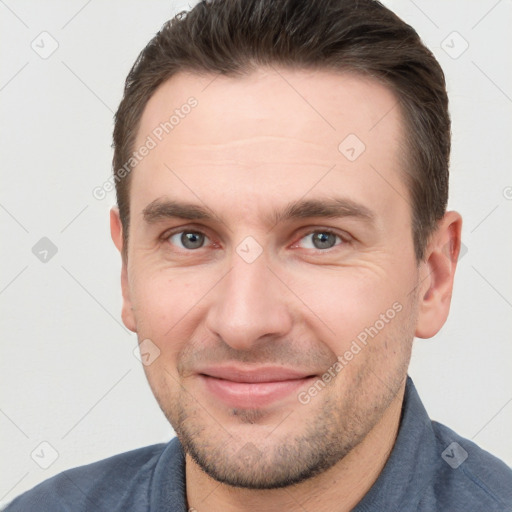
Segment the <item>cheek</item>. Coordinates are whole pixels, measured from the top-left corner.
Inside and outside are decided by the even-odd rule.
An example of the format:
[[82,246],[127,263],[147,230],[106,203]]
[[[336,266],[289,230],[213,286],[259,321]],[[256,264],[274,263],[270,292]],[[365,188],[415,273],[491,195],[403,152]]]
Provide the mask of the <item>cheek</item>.
[[142,271],[133,279],[132,294],[132,302],[139,335],[159,340],[159,344],[168,339],[182,338],[184,330],[198,313],[201,298],[208,290],[207,283],[203,285],[201,279],[194,279],[190,273],[183,272],[155,271]]
[[[173,371],[181,353],[194,343],[200,343],[208,336],[204,331],[205,320],[212,303],[212,292],[219,281],[219,276],[225,271],[209,266],[186,267],[176,268],[160,265],[145,265],[141,262],[131,277],[132,302],[139,341],[149,337],[159,348],[162,356],[157,361],[166,365],[167,371]],[[161,364],[156,364],[155,371]],[[150,371],[154,370],[152,364]]]
[[392,272],[388,269],[372,267],[368,266],[356,268],[339,268],[330,272],[323,268],[294,279],[294,291],[307,307],[304,311],[309,321],[309,327],[320,335],[325,343],[329,344],[332,351],[339,355],[344,353],[359,334],[364,341],[369,329],[375,335],[375,325],[381,340],[383,333],[392,333],[404,320],[405,305],[411,301],[408,295],[411,289],[410,280],[403,277],[409,275],[407,271],[399,272]]
[[180,355],[194,335],[200,313],[200,296],[201,292],[198,288],[197,283],[182,273],[175,273],[171,275],[169,271],[146,271],[138,273],[132,281],[132,286],[134,314],[139,342],[148,339],[157,346],[159,351],[158,356],[150,365],[144,365],[144,370],[149,383],[158,400],[168,400],[167,393],[173,393],[174,386],[168,384],[179,379],[177,365]]

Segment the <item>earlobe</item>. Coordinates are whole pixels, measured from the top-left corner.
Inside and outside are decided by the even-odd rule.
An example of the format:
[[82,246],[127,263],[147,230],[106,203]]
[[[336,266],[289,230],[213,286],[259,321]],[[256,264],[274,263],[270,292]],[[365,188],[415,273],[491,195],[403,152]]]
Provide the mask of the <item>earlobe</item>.
[[110,224],[111,236],[114,244],[121,254],[122,260],[121,283],[123,303],[122,308],[122,319],[125,326],[133,332],[136,332],[136,325],[131,298],[131,293],[129,283],[127,264],[127,258],[123,250],[124,249],[123,244],[124,244],[122,223],[120,219],[119,211],[117,207],[113,207],[110,212]]
[[446,213],[439,223],[436,231],[432,236],[427,247],[425,259],[421,265],[421,282],[418,300],[419,304],[418,317],[415,336],[421,338],[429,338],[433,336],[439,331],[446,321],[450,307],[455,272],[461,244],[462,217],[454,211]]

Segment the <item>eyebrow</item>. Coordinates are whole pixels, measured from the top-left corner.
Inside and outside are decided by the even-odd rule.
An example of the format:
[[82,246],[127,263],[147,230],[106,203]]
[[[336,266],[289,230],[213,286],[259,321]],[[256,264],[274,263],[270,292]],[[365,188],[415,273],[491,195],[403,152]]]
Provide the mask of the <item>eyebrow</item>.
[[[300,200],[294,201],[288,204],[282,209],[273,211],[266,219],[267,223],[273,226],[289,220],[315,217],[330,218],[338,218],[351,217],[373,224],[375,213],[365,206],[347,198],[334,197],[336,198]],[[142,213],[145,222],[149,224],[157,223],[162,220],[176,218],[190,220],[224,221],[220,217],[214,214],[209,208],[199,205],[166,198],[158,198],[145,207]]]

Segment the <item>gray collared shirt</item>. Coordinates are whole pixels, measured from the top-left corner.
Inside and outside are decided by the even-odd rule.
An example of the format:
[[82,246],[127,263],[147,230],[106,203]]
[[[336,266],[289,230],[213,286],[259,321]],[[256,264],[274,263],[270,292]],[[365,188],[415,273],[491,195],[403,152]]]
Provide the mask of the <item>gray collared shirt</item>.
[[[441,424],[430,420],[411,379],[408,376],[402,411],[402,416],[398,435],[389,459],[374,485],[353,510],[355,512],[460,512],[512,512],[512,470],[503,462]],[[184,453],[178,439],[174,438],[167,444],[160,444],[125,453],[85,466],[66,471],[44,482],[17,498],[5,508],[6,512],[83,512],[87,511],[102,512],[187,512]]]

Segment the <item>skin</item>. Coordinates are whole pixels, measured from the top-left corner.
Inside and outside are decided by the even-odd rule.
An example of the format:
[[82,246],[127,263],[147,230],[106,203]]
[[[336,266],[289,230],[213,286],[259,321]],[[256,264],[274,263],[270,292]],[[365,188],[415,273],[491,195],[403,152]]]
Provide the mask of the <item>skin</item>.
[[[397,434],[413,337],[431,337],[442,327],[448,314],[460,241],[461,216],[448,211],[428,243],[424,261],[416,262],[412,237],[410,196],[401,176],[403,122],[392,92],[378,83],[353,75],[322,71],[259,68],[247,76],[237,78],[179,73],[160,86],[147,104],[139,128],[136,147],[192,95],[199,103],[132,171],[128,246],[122,269],[123,321],[141,340],[150,339],[161,353],[145,370],[151,388],[186,450],[186,487],[188,506],[200,511],[351,510],[374,483],[388,458]],[[354,339],[398,303],[402,309],[306,404],[300,403],[296,392],[262,407],[229,407],[207,391],[196,373],[204,365],[225,363],[284,366],[320,376],[348,351]],[[345,198],[371,211],[372,221],[352,215],[335,218],[316,216],[272,222],[271,213],[296,200]],[[163,217],[148,222],[142,213],[152,202],[171,198],[207,208],[214,218],[197,220]],[[366,150],[351,162],[337,148],[348,134],[357,134]],[[250,264],[236,250],[248,235],[256,240],[263,252]],[[111,212],[111,233],[116,247],[123,252],[122,227],[116,207]],[[181,235],[186,230],[207,235],[197,248],[184,247]],[[314,245],[314,234],[328,229],[335,233],[330,247]],[[171,237],[171,227],[180,233]]]

